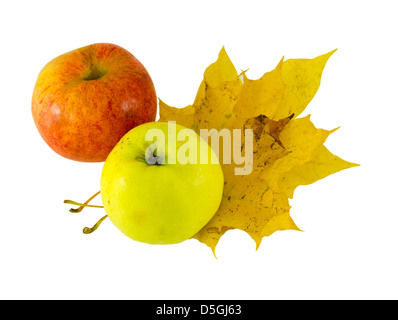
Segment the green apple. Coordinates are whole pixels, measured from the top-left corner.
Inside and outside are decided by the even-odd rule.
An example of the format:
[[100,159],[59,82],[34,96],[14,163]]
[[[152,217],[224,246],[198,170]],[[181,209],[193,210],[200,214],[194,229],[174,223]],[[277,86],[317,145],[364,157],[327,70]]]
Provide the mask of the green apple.
[[216,212],[220,204],[223,191],[224,179],[222,170],[217,157],[209,145],[198,135],[192,130],[171,122],[167,123],[159,122],[151,122],[137,126],[131,130],[122,138],[111,152],[105,162],[101,177],[101,196],[106,213],[116,227],[129,237],[140,242],[155,244],[172,244],[181,242],[190,238],[206,225]]

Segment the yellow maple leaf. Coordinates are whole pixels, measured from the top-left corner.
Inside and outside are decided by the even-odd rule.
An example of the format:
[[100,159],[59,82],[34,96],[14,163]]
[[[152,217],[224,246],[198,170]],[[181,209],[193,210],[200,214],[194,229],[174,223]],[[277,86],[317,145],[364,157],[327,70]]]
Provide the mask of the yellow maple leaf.
[[290,116],[292,113],[296,117],[303,112],[316,93],[319,87],[322,73],[327,61],[336,50],[335,50],[314,59],[290,59],[286,61],[282,60],[274,70],[265,74],[259,80],[250,80],[243,74],[245,83],[239,100],[235,108],[235,112],[239,115],[246,117],[251,117],[263,114],[272,119],[277,120]]
[[[159,102],[160,114],[160,121],[174,121],[194,130],[199,134],[201,129],[230,130],[241,129],[243,133],[241,148],[242,153],[252,151],[253,155],[252,167],[249,174],[236,175],[237,164],[223,161],[226,154],[219,152],[228,141],[220,138],[219,150],[215,150],[219,155],[225,178],[223,197],[219,209],[212,219],[194,238],[208,245],[214,252],[218,241],[225,232],[232,229],[239,229],[247,232],[259,246],[263,237],[279,230],[299,230],[290,215],[289,199],[297,186],[309,184],[341,170],[355,166],[356,164],[344,161],[330,153],[323,144],[332,131],[315,128],[309,117],[297,118],[313,98],[319,87],[322,73],[327,61],[334,51],[313,59],[292,59],[280,62],[274,70],[265,74],[258,80],[247,79],[245,71],[239,76],[224,48],[220,51],[217,61],[209,66],[206,70],[193,104],[181,109],[169,106],[162,101]],[[253,145],[245,145],[245,129],[251,129],[253,133]]]

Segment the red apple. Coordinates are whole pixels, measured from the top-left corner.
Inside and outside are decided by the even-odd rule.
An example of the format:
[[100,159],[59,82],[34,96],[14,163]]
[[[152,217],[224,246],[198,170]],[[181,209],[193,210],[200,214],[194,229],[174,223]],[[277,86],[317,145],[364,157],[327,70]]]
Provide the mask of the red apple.
[[41,71],[36,82],[32,99],[32,114],[38,130],[44,140],[55,152],[69,159],[87,162],[100,162],[105,160],[110,152],[124,134],[138,125],[156,120],[157,100],[154,85],[146,69],[131,53],[117,45],[105,43],[98,43],[68,52],[50,61]]

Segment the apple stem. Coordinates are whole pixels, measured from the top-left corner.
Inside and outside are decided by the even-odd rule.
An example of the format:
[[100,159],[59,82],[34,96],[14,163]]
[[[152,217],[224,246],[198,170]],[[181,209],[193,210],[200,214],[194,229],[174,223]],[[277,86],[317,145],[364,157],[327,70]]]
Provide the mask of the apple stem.
[[90,234],[96,230],[97,230],[97,229],[102,222],[109,216],[106,215],[103,217],[92,227],[91,228],[87,227],[84,228],[83,231],[84,234]]
[[69,211],[73,213],[77,213],[80,212],[86,207],[103,208],[103,206],[91,205],[87,204],[101,192],[99,191],[91,197],[84,203],[80,203],[70,200],[64,200],[64,203],[69,204],[75,205],[79,205],[79,208],[76,209],[72,208]]

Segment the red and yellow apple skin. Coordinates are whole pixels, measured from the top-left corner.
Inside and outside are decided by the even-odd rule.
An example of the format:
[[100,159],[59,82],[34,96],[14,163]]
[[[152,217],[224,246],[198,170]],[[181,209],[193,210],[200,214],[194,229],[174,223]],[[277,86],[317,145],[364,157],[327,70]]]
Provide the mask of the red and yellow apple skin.
[[32,99],[32,113],[34,121],[40,134],[46,143],[58,154],[69,159],[85,162],[101,162],[105,160],[110,152],[120,139],[131,129],[141,124],[155,120],[157,109],[157,99],[155,89],[151,78],[144,66],[128,51],[117,45],[106,43],[98,43],[68,52],[50,61],[41,71],[36,82]]

